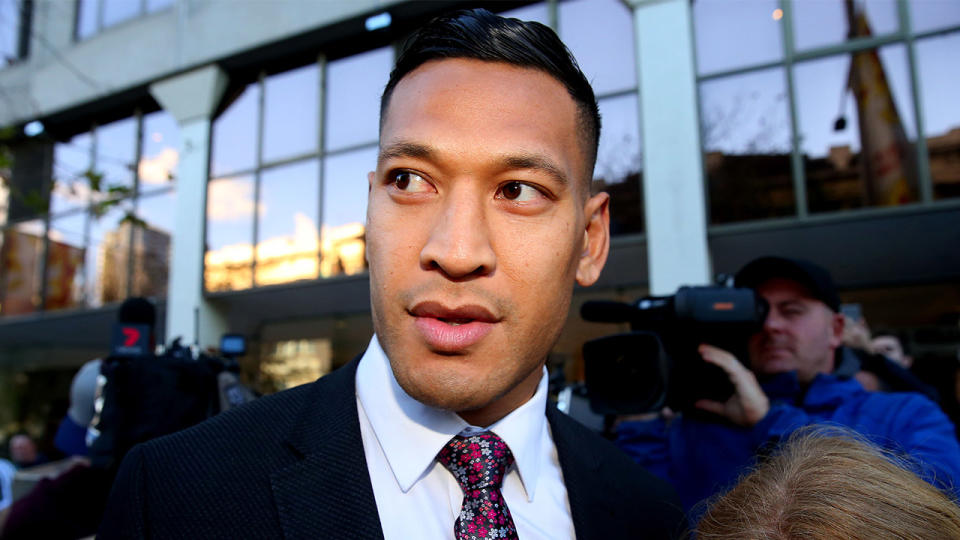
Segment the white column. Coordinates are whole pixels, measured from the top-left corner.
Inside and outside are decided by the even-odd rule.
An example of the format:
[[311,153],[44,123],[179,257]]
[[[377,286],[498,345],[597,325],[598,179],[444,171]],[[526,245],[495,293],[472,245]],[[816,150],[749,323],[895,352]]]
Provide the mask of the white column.
[[203,296],[203,271],[206,194],[212,115],[226,88],[227,78],[217,66],[208,66],[152,84],[150,90],[162,107],[174,116],[179,125],[181,138],[177,182],[175,220],[169,277],[166,316],[166,341],[181,335],[185,343],[199,343],[200,347],[218,346],[220,337],[226,330],[226,318]]
[[672,294],[679,285],[703,285],[711,282],[711,268],[707,242],[703,170],[699,133],[692,23],[689,0],[623,0],[633,11],[636,37],[637,69],[644,162],[644,193],[650,288],[651,295]]

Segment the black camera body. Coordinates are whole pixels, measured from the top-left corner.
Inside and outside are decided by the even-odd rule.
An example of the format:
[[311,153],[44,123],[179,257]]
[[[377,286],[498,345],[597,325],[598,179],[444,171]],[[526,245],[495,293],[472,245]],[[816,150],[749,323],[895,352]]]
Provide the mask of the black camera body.
[[672,296],[642,298],[632,303],[587,301],[581,308],[581,316],[587,321],[629,323],[632,332],[607,336],[585,343],[583,348],[587,389],[592,409],[596,414],[611,415],[655,412],[668,405],[672,410],[694,411],[694,403],[700,399],[724,401],[732,395],[733,387],[723,370],[704,361],[698,351],[699,344],[705,343],[727,350],[743,362],[747,357],[747,343],[751,335],[761,329],[769,308],[767,303],[751,289],[710,286],[682,287]]

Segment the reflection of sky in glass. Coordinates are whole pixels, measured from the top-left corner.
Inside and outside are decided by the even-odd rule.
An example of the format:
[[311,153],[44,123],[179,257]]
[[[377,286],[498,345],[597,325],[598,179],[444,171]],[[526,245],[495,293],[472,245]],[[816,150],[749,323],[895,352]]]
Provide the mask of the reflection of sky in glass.
[[602,128],[594,177],[604,179],[608,184],[621,181],[629,174],[641,170],[641,149],[638,123],[639,119],[636,94],[628,95],[600,100],[598,104],[602,120]]
[[17,40],[18,36],[18,32],[17,17],[19,2],[12,0],[0,0],[0,66],[7,65],[7,58],[16,58],[18,50]]
[[957,87],[959,68],[957,53],[960,49],[960,33],[953,33],[945,36],[929,38],[916,42],[915,49],[924,115],[924,127],[928,137],[945,133],[953,129],[960,129],[960,110],[958,106]]
[[137,130],[136,119],[131,117],[97,128],[95,133],[97,150],[97,157],[95,167],[96,171],[104,175],[103,184],[103,189],[113,186],[121,186],[132,187],[134,173],[131,168],[136,156],[136,138]]
[[780,22],[773,20],[771,13],[780,6],[777,0],[730,1],[726,0],[699,0],[693,3],[693,12],[698,69],[699,73],[706,74],[753,64],[778,60],[782,57]]
[[[817,47],[837,44],[847,40],[848,24],[845,5],[843,1],[801,0],[793,0],[792,5],[795,33],[796,49],[801,50]],[[871,32],[873,36],[896,32],[899,28],[896,0],[866,0],[865,7]]]
[[364,223],[366,218],[366,210],[368,186],[367,174],[375,169],[378,150],[376,146],[330,157],[325,160],[324,169],[323,227],[327,228],[339,226],[350,223]]
[[498,13],[502,16],[510,18],[516,18],[525,21],[535,21],[549,26],[549,11],[546,3],[542,2]]
[[55,214],[85,204],[89,194],[88,181],[80,175],[90,167],[92,138],[88,132],[75,137],[66,143],[57,143],[54,147],[54,159],[53,172],[55,183],[51,198],[51,212]]
[[77,38],[83,39],[93,35],[96,31],[98,6],[99,0],[78,0]]
[[[99,218],[92,218],[90,226],[90,243],[85,255],[86,292],[89,306],[96,307],[103,304],[103,295],[106,289],[114,290],[125,285],[125,278],[128,266],[127,251],[120,248],[128,245],[128,238],[116,234],[120,226],[120,222],[129,208],[124,205],[112,206],[109,211]],[[116,281],[118,276],[123,276],[122,280]],[[111,276],[105,280],[105,274]]]
[[143,143],[141,160],[139,164],[140,186],[141,192],[148,191],[169,187],[175,180],[179,158],[179,131],[176,121],[169,113],[161,110],[143,117]]
[[960,2],[953,0],[925,0],[908,2],[910,13],[912,29],[916,32],[938,29],[960,24]]
[[256,159],[257,123],[257,112],[259,89],[259,84],[250,84],[240,97],[236,100],[214,121],[211,154],[211,176],[222,176],[229,173],[253,168]]
[[[857,106],[851,92],[845,91],[850,65],[850,54],[797,64],[795,71],[798,118],[803,152],[816,158],[827,155],[831,146],[850,145],[852,151],[859,152],[860,146]],[[901,44],[880,49],[880,58],[907,136],[915,133],[912,109],[909,105],[910,99],[904,48]],[[838,110],[824,104],[838,103],[842,92],[844,97],[844,110],[847,122],[845,130],[837,132],[833,129]]]
[[260,202],[261,208],[259,219],[259,243],[274,238],[288,236],[293,238],[298,231],[297,226],[303,223],[302,216],[312,222],[315,235],[319,203],[318,182],[319,172],[317,159],[309,160],[266,170],[262,173]]
[[87,216],[87,212],[76,212],[55,219],[51,219],[49,233],[50,239],[76,247],[82,248],[84,244],[84,229]]
[[206,244],[208,250],[216,250],[229,245],[243,244],[251,245],[253,240],[254,185],[252,177],[247,176],[211,180],[208,184],[207,215],[207,233]]
[[104,27],[108,27],[112,25],[135,17],[139,14],[140,0],[102,0],[104,5],[103,10],[103,21]]
[[635,62],[631,11],[619,0],[574,0],[559,4],[559,24],[560,36],[574,55],[597,95],[630,88],[636,86]]
[[758,72],[706,81],[700,84],[701,119],[704,148],[707,152],[716,151],[731,154],[785,153],[790,152],[790,124],[783,68],[777,68]]
[[317,151],[318,127],[318,80],[319,70],[316,63],[302,68],[271,76],[265,81],[264,161],[271,161],[304,153]]
[[172,190],[164,193],[139,198],[137,202],[137,217],[145,221],[149,228],[161,231],[172,236],[174,231],[174,227],[176,207],[176,191]]
[[390,47],[382,48],[330,62],[327,68],[327,88],[325,112],[325,145],[327,151],[378,140],[379,100],[392,68],[393,52]]

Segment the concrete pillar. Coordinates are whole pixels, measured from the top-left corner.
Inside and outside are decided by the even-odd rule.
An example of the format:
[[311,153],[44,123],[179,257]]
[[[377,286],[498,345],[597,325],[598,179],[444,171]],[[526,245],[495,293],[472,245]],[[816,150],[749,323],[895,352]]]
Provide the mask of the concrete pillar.
[[679,285],[700,285],[710,283],[712,274],[707,244],[705,194],[699,131],[697,90],[694,64],[693,29],[689,0],[623,0],[633,11],[636,39],[638,87],[643,145],[645,214],[651,295],[671,294]]
[[220,337],[226,330],[226,317],[203,296],[204,233],[205,229],[206,195],[212,116],[226,88],[228,77],[216,66],[207,66],[152,84],[149,90],[160,104],[177,120],[180,130],[180,148],[176,197],[176,211],[169,276],[165,341],[181,335],[185,343],[198,343],[201,347],[218,346]]

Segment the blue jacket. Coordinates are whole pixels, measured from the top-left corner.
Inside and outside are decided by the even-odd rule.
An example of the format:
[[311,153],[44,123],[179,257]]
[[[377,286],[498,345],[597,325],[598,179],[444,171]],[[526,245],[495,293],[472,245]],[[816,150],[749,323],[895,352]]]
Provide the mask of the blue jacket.
[[960,449],[951,422],[936,405],[920,394],[908,393],[868,393],[854,379],[839,379],[831,375],[819,374],[804,393],[794,373],[783,373],[761,383],[771,402],[771,410],[756,426],[747,428],[680,415],[668,423],[661,419],[643,422],[624,422],[618,429],[617,444],[651,472],[673,483],[685,507],[695,516],[706,509],[696,504],[735,485],[738,478],[756,463],[756,455],[770,450],[799,427],[812,424],[846,425],[882,447],[909,455],[917,464],[915,472],[929,482],[958,497],[960,492]]

